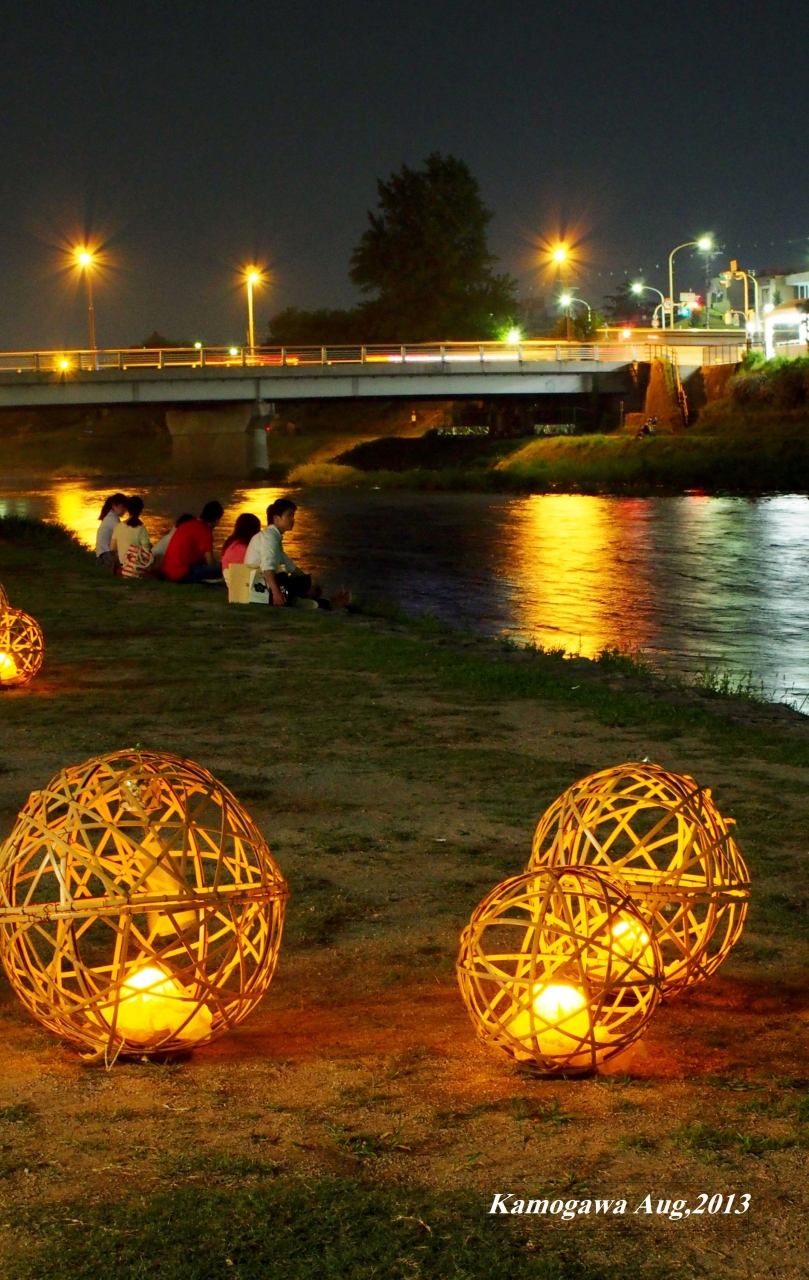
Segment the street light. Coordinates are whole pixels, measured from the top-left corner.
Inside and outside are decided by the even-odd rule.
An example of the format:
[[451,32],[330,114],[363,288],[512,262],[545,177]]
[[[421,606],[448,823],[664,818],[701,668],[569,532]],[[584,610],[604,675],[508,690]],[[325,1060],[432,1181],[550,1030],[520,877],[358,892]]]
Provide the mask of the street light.
[[572,303],[579,303],[587,308],[588,316],[588,327],[590,323],[592,311],[590,306],[585,300],[566,293],[559,297],[560,304],[569,310]]
[[[670,323],[670,328],[674,328],[674,299],[673,276],[673,260],[675,253],[686,247],[696,247],[703,252],[709,252],[713,246],[713,242],[710,236],[705,235],[695,240],[678,245],[672,250],[669,256],[669,295],[671,304]],[[706,307],[709,316],[709,303],[706,297]],[[665,307],[662,313],[665,317]]]
[[95,321],[92,288],[92,270],[95,264],[94,254],[86,248],[76,248],[74,254],[75,262],[84,277],[88,307],[88,321],[90,350],[95,353],[96,349]]
[[[665,320],[665,298],[663,292],[652,286],[648,286],[641,282],[636,282],[631,285],[631,292],[640,297],[644,291],[651,291],[656,293],[661,300],[659,306],[662,314]],[[653,314],[653,320],[657,310],[657,305]],[[665,327],[665,322],[662,326]]]
[[552,251],[552,260],[560,265],[566,261],[568,257],[568,248],[564,245],[560,244]]
[[254,332],[253,288],[262,282],[263,278],[262,272],[258,269],[254,267],[246,268],[245,277],[247,288],[248,314],[248,344],[251,355],[255,347]]

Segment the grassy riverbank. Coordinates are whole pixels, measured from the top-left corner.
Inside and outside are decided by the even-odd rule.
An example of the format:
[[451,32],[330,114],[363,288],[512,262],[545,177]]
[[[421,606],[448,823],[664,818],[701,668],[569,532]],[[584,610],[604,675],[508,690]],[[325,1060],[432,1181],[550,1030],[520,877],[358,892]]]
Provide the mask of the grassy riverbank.
[[[66,764],[137,742],[190,756],[211,769],[249,806],[289,878],[292,894],[279,970],[266,1001],[240,1029],[183,1061],[89,1069],[27,1016],[4,983],[0,986],[0,1173],[4,1197],[0,1244],[4,1273],[19,1280],[99,1276],[189,1278],[420,1277],[482,1279],[801,1275],[809,1245],[806,1180],[809,1143],[806,856],[809,833],[809,722],[786,709],[674,688],[615,654],[596,662],[499,646],[422,623],[361,613],[320,615],[228,607],[219,591],[115,580],[59,531],[0,521],[0,581],[45,627],[47,662],[31,689],[1,694],[0,830],[5,835],[25,797]],[[523,868],[536,819],[563,787],[592,770],[643,756],[697,776],[732,817],[756,887],[746,933],[717,978],[659,1012],[628,1074],[580,1081],[537,1081],[477,1044],[456,988],[453,967],[459,929],[489,886]],[[628,1198],[626,1218],[504,1219],[485,1215],[495,1190],[546,1196]],[[649,1191],[655,1199],[749,1192],[749,1214],[680,1220],[631,1214]]]
[[302,462],[287,473],[291,482],[303,484],[434,490],[455,490],[653,494],[699,489],[708,492],[761,493],[771,491],[809,491],[809,415],[802,411],[754,410],[719,404],[704,408],[698,424],[683,433],[635,440],[630,434],[592,435],[483,442],[463,439],[441,439],[440,456],[431,441],[382,439],[338,455],[339,461]]

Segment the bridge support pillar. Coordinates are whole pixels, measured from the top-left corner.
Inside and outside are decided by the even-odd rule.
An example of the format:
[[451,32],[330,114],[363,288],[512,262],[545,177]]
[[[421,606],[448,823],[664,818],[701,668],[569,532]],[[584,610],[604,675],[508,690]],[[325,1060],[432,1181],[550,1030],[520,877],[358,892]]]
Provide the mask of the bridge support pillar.
[[243,477],[258,469],[266,469],[268,465],[266,434],[266,422],[272,415],[272,407],[261,402],[173,408],[166,410],[166,424],[172,439],[172,457],[175,470],[184,474],[213,474]]

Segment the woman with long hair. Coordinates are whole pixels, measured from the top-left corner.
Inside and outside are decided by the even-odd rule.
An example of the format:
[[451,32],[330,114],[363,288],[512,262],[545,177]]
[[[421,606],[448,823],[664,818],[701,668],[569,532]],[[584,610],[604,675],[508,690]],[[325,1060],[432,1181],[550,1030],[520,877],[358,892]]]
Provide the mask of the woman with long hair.
[[153,563],[153,559],[148,531],[140,518],[144,505],[143,500],[135,495],[127,500],[128,519],[118,524],[113,531],[111,541],[111,550],[115,553],[120,564],[122,575],[128,577],[145,577]]
[[104,502],[99,517],[101,523],[97,532],[95,551],[98,563],[107,567],[114,567],[116,563],[116,556],[111,550],[111,543],[112,533],[127,509],[127,498],[124,494],[117,492],[107,497]]
[[222,571],[225,580],[229,585],[229,567],[235,563],[244,563],[247,548],[252,538],[261,530],[261,523],[258,517],[252,513],[244,512],[237,517],[233,531],[223,545],[221,561]]

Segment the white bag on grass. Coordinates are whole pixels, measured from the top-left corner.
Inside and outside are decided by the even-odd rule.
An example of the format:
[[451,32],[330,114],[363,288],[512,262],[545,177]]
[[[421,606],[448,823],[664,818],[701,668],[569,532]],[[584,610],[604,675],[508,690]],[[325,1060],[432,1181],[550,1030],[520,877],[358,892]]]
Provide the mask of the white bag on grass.
[[230,603],[246,604],[251,603],[266,604],[270,602],[271,596],[262,572],[259,568],[239,563],[234,563],[229,566],[228,579],[228,598]]

